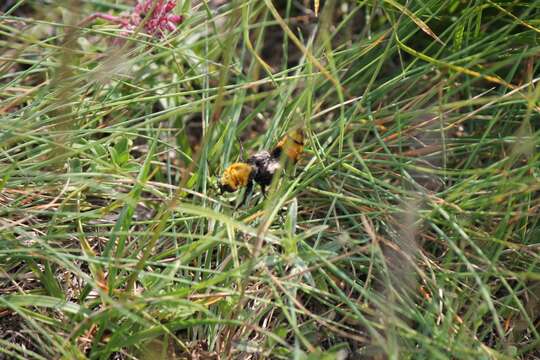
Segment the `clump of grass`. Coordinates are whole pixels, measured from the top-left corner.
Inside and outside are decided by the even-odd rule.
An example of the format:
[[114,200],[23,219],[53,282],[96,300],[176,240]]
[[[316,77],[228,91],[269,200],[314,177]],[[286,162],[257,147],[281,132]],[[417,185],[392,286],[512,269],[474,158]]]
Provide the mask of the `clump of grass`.
[[[80,20],[94,13],[118,14],[131,11],[133,2],[107,3],[87,0],[72,4],[7,1],[0,18],[0,280],[0,357],[27,359],[61,358],[122,359],[132,358],[329,359],[386,358],[533,359],[540,344],[539,227],[540,188],[538,23],[540,2],[447,1],[327,1],[318,5],[297,1],[177,2],[175,12],[184,19],[175,31],[160,37],[98,21],[81,27]],[[245,208],[234,211],[233,196],[219,196],[215,178],[224,167],[250,152],[271,147],[289,129],[302,125],[310,140],[303,160],[275,183],[267,200],[256,194]]]

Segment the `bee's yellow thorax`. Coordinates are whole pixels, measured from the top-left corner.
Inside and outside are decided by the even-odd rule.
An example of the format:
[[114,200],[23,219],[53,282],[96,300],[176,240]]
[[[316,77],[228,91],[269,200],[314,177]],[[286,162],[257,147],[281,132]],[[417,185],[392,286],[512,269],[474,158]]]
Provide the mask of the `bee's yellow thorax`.
[[244,163],[234,163],[226,168],[223,173],[220,183],[228,185],[235,191],[240,187],[243,187],[247,185],[252,171],[252,167],[248,164]]

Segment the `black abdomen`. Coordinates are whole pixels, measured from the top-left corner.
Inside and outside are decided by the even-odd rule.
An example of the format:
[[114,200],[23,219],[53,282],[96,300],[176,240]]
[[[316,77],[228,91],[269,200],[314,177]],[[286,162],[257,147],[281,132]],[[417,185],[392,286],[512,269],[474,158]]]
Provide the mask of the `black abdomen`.
[[273,176],[277,171],[280,167],[280,162],[267,151],[262,151],[255,154],[248,159],[247,163],[254,167],[255,171],[253,178],[254,181],[263,186],[266,186],[271,184]]

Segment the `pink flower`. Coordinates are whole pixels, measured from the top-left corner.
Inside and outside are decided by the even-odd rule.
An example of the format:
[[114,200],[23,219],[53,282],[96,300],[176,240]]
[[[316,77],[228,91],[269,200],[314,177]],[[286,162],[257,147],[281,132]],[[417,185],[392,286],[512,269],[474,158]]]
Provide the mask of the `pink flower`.
[[175,7],[175,0],[142,0],[142,2],[138,2],[131,13],[123,16],[118,16],[102,13],[96,13],[83,20],[80,25],[81,26],[98,18],[120,25],[121,28],[131,32],[134,30],[144,21],[143,28],[147,34],[160,38],[167,32],[171,32],[175,31],[177,26],[183,22],[183,16],[172,13]]
[[[140,2],[135,6],[134,13],[139,16],[139,22],[144,20],[148,16],[148,20],[144,23],[144,28],[147,33],[153,35],[160,37],[167,31],[171,32],[175,30],[177,25],[181,23],[183,19],[180,15],[171,14],[175,7],[175,1],[171,0],[167,1],[163,0],[144,0],[142,3]],[[147,15],[151,12],[150,16]]]

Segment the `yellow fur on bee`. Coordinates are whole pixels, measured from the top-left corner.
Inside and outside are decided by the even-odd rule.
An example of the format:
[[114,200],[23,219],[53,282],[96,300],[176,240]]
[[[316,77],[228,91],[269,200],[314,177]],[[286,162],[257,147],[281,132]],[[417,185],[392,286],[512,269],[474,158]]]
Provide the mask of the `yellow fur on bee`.
[[220,181],[222,184],[227,185],[235,192],[239,187],[243,187],[247,185],[249,180],[250,175],[252,171],[252,167],[248,164],[244,163],[234,163],[227,167],[224,171]]
[[304,146],[304,135],[302,129],[296,129],[285,135],[279,143],[275,146],[282,149],[285,153],[288,158],[292,160],[296,163],[300,157],[303,152]]

